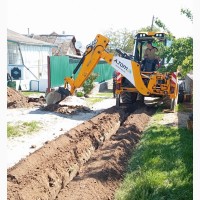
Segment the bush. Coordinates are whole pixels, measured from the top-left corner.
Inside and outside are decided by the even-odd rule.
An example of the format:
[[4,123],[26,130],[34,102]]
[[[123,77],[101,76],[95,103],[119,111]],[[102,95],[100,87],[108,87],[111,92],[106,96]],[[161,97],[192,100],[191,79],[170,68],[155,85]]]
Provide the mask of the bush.
[[83,97],[84,96],[83,92],[80,92],[80,91],[76,93],[76,96],[79,97]]
[[92,73],[88,78],[83,85],[83,90],[85,95],[91,94],[90,93],[94,87],[94,83],[95,79],[99,76],[98,75],[97,73]]

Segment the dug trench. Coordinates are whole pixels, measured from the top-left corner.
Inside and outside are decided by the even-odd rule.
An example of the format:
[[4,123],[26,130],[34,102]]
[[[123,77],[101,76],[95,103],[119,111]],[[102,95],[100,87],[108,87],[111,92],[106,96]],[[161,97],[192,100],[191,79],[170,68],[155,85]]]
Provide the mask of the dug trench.
[[145,106],[141,107],[139,106],[136,108],[121,108],[111,107],[95,117],[79,125],[52,141],[48,142],[41,148],[24,159],[14,166],[8,169],[7,176],[7,200],[14,200],[68,200],[114,199],[114,194],[120,183],[127,166],[127,162],[136,145],[140,139],[141,135],[148,123],[152,115],[155,111],[155,108]]

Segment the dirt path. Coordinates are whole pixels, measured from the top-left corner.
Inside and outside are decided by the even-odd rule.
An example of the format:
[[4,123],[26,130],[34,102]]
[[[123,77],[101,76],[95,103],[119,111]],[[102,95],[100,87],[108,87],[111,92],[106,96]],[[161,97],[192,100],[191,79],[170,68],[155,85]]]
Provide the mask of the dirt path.
[[[69,199],[61,195],[69,194],[69,192],[64,192],[69,182],[79,173],[84,177],[88,171],[95,175],[92,180],[98,183],[99,187],[94,186],[98,191],[102,190],[101,200],[105,197],[112,197],[114,191],[117,186],[117,183],[122,174],[124,163],[127,159],[127,155],[138,139],[138,135],[143,129],[149,118],[143,109],[132,115],[125,121],[124,126],[121,128],[116,137],[111,140],[108,139],[116,133],[122,123],[130,113],[124,109],[118,109],[112,107],[88,121],[81,124],[55,140],[48,143],[25,159],[20,162],[16,165],[8,170],[8,199],[31,199]],[[106,193],[102,191],[105,190],[102,185],[102,181],[108,180],[107,184],[111,184],[109,189],[112,193]],[[94,152],[96,153],[89,163],[90,165],[83,170],[82,166],[90,159]],[[86,185],[91,184],[91,173],[86,180]],[[86,195],[84,198],[82,195],[81,200],[91,198]],[[116,181],[112,180],[114,174],[116,177]],[[77,196],[78,194],[79,188],[77,188]],[[94,167],[94,171],[90,169]],[[132,142],[129,141],[131,138]],[[100,150],[96,152],[99,148]]]

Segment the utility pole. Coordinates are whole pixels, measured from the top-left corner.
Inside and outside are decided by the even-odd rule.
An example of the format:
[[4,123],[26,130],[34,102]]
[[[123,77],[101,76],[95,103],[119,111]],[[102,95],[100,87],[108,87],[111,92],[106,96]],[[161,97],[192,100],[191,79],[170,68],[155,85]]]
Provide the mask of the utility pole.
[[153,30],[154,18],[154,14],[152,18],[151,31]]

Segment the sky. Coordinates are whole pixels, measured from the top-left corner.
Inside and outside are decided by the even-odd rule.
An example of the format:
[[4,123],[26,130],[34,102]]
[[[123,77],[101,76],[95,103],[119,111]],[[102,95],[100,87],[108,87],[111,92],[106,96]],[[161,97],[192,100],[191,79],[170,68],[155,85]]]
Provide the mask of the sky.
[[156,0],[153,1],[145,0],[136,1],[132,0],[103,0],[99,1],[91,0],[56,0],[58,1],[36,0],[32,1],[28,0],[19,0],[15,1],[11,0],[7,0],[7,28],[16,32],[23,34],[27,34],[29,28],[29,33],[38,34],[49,34],[54,31],[59,34],[63,33],[75,36],[77,41],[80,41],[83,45],[87,45],[94,39],[97,34],[102,34],[111,29],[118,30],[126,28],[130,31],[138,30],[143,27],[150,26],[152,22],[152,17],[158,17],[176,37],[183,37],[192,36],[193,23],[184,15],[180,15],[181,8],[187,8],[193,11],[193,0],[170,0],[166,1]]

